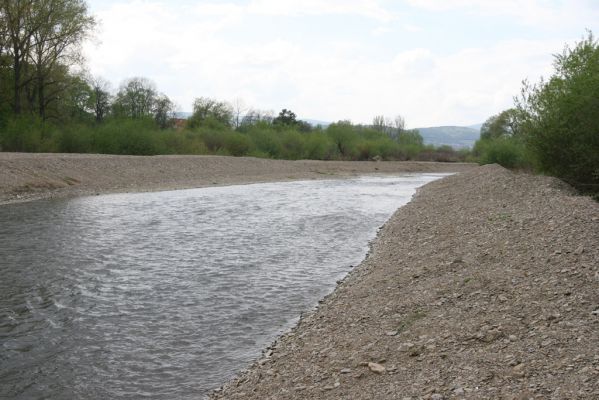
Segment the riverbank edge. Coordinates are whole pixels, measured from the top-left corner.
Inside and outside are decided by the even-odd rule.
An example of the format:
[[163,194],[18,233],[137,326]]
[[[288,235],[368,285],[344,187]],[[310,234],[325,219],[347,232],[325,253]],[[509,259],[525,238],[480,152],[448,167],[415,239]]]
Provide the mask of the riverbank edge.
[[513,173],[495,164],[456,174],[425,185],[380,228],[364,260],[339,282],[335,290],[321,300],[316,308],[301,316],[296,326],[276,339],[255,363],[208,396],[212,399],[369,399],[373,398],[392,399],[599,398],[599,359],[594,350],[599,338],[599,248],[599,204],[590,198],[576,195],[568,185],[554,178]]
[[453,173],[475,168],[476,164],[462,163],[411,162],[328,161],[302,160],[295,161],[263,159],[247,157],[203,156],[127,156],[86,154],[0,153],[0,205],[49,198],[72,197],[103,194],[173,190],[215,186],[297,180],[346,178],[364,175],[395,175],[403,173],[434,172]]

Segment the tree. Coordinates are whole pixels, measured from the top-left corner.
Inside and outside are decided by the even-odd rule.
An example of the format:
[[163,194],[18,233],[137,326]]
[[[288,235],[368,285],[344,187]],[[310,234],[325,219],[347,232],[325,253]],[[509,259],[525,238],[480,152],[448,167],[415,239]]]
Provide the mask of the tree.
[[520,119],[518,109],[511,108],[489,118],[482,125],[480,132],[481,139],[487,139],[503,137],[519,136],[520,130],[519,121]]
[[122,83],[113,105],[113,110],[116,116],[127,117],[136,119],[153,116],[153,112],[157,95],[156,85],[147,78],[137,77],[126,80]]
[[241,122],[241,126],[244,127],[255,125],[259,123],[267,124],[271,124],[274,118],[272,111],[265,111],[254,109],[250,109],[243,117]]
[[590,31],[587,37],[573,47],[566,46],[561,54],[555,55],[554,66],[555,70],[549,80],[532,85],[525,82],[522,92],[521,98],[517,99],[517,108],[523,118],[519,129],[523,132],[527,147],[532,154],[538,166],[542,171],[557,176],[574,185],[585,188],[599,188],[599,44]]
[[412,129],[410,130],[403,130],[398,136],[397,140],[400,145],[410,145],[419,147],[423,147],[423,139],[421,135],[417,129]]
[[20,114],[22,110],[21,101],[24,82],[24,71],[35,31],[37,30],[41,21],[36,21],[33,14],[35,0],[24,0],[20,1],[8,0],[0,0],[0,9],[5,25],[4,29],[5,33],[5,51],[10,58],[12,63],[13,84],[12,89],[13,94],[12,105],[14,114]]
[[94,117],[96,123],[102,123],[110,111],[112,97],[110,93],[110,83],[102,78],[100,77],[90,77],[88,80],[92,90],[92,95],[91,99]]
[[373,118],[372,123],[372,128],[376,130],[376,131],[383,132],[386,130],[387,125],[387,121],[384,115],[378,115]]
[[222,102],[212,99],[204,97],[199,98],[196,98],[193,104],[193,113],[188,122],[188,126],[192,127],[192,128],[205,125],[215,124],[223,126],[230,127],[233,120],[233,108],[228,102]]
[[175,104],[164,94],[161,94],[156,97],[154,107],[154,119],[156,123],[161,129],[165,129],[171,126],[173,122],[174,115],[176,110]]
[[241,98],[235,98],[231,104],[233,113],[233,124],[235,129],[238,129],[242,123],[244,118],[244,114],[247,113],[249,109]]
[[38,113],[42,119],[46,119],[46,111],[48,104],[58,98],[58,93],[56,89],[52,89],[53,96],[48,96],[48,88],[60,86],[53,78],[57,76],[53,72],[55,68],[62,66],[70,66],[81,62],[79,47],[84,39],[88,36],[95,24],[93,17],[87,15],[87,4],[81,0],[47,0],[36,2],[36,20],[42,21],[32,35],[33,42],[27,60],[34,68],[37,91]]
[[[94,18],[87,15],[87,7],[84,0],[0,0],[0,17],[3,47],[3,52],[11,59],[12,79],[12,107],[15,115],[22,112],[25,93],[30,106],[36,101],[39,114],[43,116],[47,105],[46,87],[49,83],[44,80],[49,76],[62,76],[54,70],[64,65],[68,65],[80,55],[78,47],[93,28],[95,23]],[[35,86],[31,83],[35,80]]]
[[405,120],[401,115],[397,115],[394,120],[394,127],[399,135],[404,129],[405,131],[405,125],[406,127]]
[[296,114],[290,110],[284,109],[282,110],[281,110],[277,117],[273,119],[273,124],[278,125],[284,125],[289,126],[296,125],[298,122],[296,118]]

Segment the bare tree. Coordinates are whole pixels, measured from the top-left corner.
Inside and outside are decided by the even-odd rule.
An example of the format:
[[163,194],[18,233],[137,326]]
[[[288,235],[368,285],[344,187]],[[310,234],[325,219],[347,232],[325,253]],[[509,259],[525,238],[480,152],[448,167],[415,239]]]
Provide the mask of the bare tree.
[[394,127],[399,135],[404,129],[405,131],[405,120],[402,116],[398,114],[395,118],[393,122],[394,122]]
[[243,99],[239,98],[235,98],[231,104],[233,111],[233,124],[235,129],[239,128],[242,123],[243,117],[249,110],[249,109]]
[[385,119],[384,115],[378,115],[373,118],[372,123],[372,128],[380,132],[383,132],[385,128]]
[[253,125],[260,122],[268,123],[272,123],[274,119],[274,111],[266,111],[254,109],[250,109],[244,116],[241,122],[241,126],[246,126]]

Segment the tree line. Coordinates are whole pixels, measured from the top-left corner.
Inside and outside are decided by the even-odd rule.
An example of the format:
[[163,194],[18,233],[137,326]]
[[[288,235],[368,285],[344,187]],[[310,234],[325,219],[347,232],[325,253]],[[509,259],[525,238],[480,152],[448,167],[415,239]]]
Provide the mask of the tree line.
[[314,127],[303,121],[291,110],[284,109],[277,113],[247,107],[242,100],[227,102],[200,96],[194,101],[192,115],[186,120],[177,119],[177,105],[148,78],[136,77],[125,80],[114,92],[109,81],[86,73],[81,50],[82,43],[93,35],[96,22],[84,0],[0,0],[0,151],[53,152],[84,152],[145,155],[156,154],[214,154],[296,159],[301,158],[354,160],[385,159],[400,160],[413,159],[450,161],[463,160],[467,155],[447,147],[438,149],[424,144],[418,131],[406,129],[401,116],[392,119],[377,115],[370,125],[355,125],[348,121],[340,121],[325,127]]

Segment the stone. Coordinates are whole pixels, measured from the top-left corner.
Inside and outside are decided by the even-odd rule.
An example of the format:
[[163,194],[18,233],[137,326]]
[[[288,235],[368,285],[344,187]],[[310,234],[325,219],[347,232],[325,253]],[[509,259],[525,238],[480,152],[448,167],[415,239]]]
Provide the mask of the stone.
[[379,374],[383,374],[386,370],[384,366],[380,364],[372,362],[369,362],[368,364],[368,368],[373,372]]

